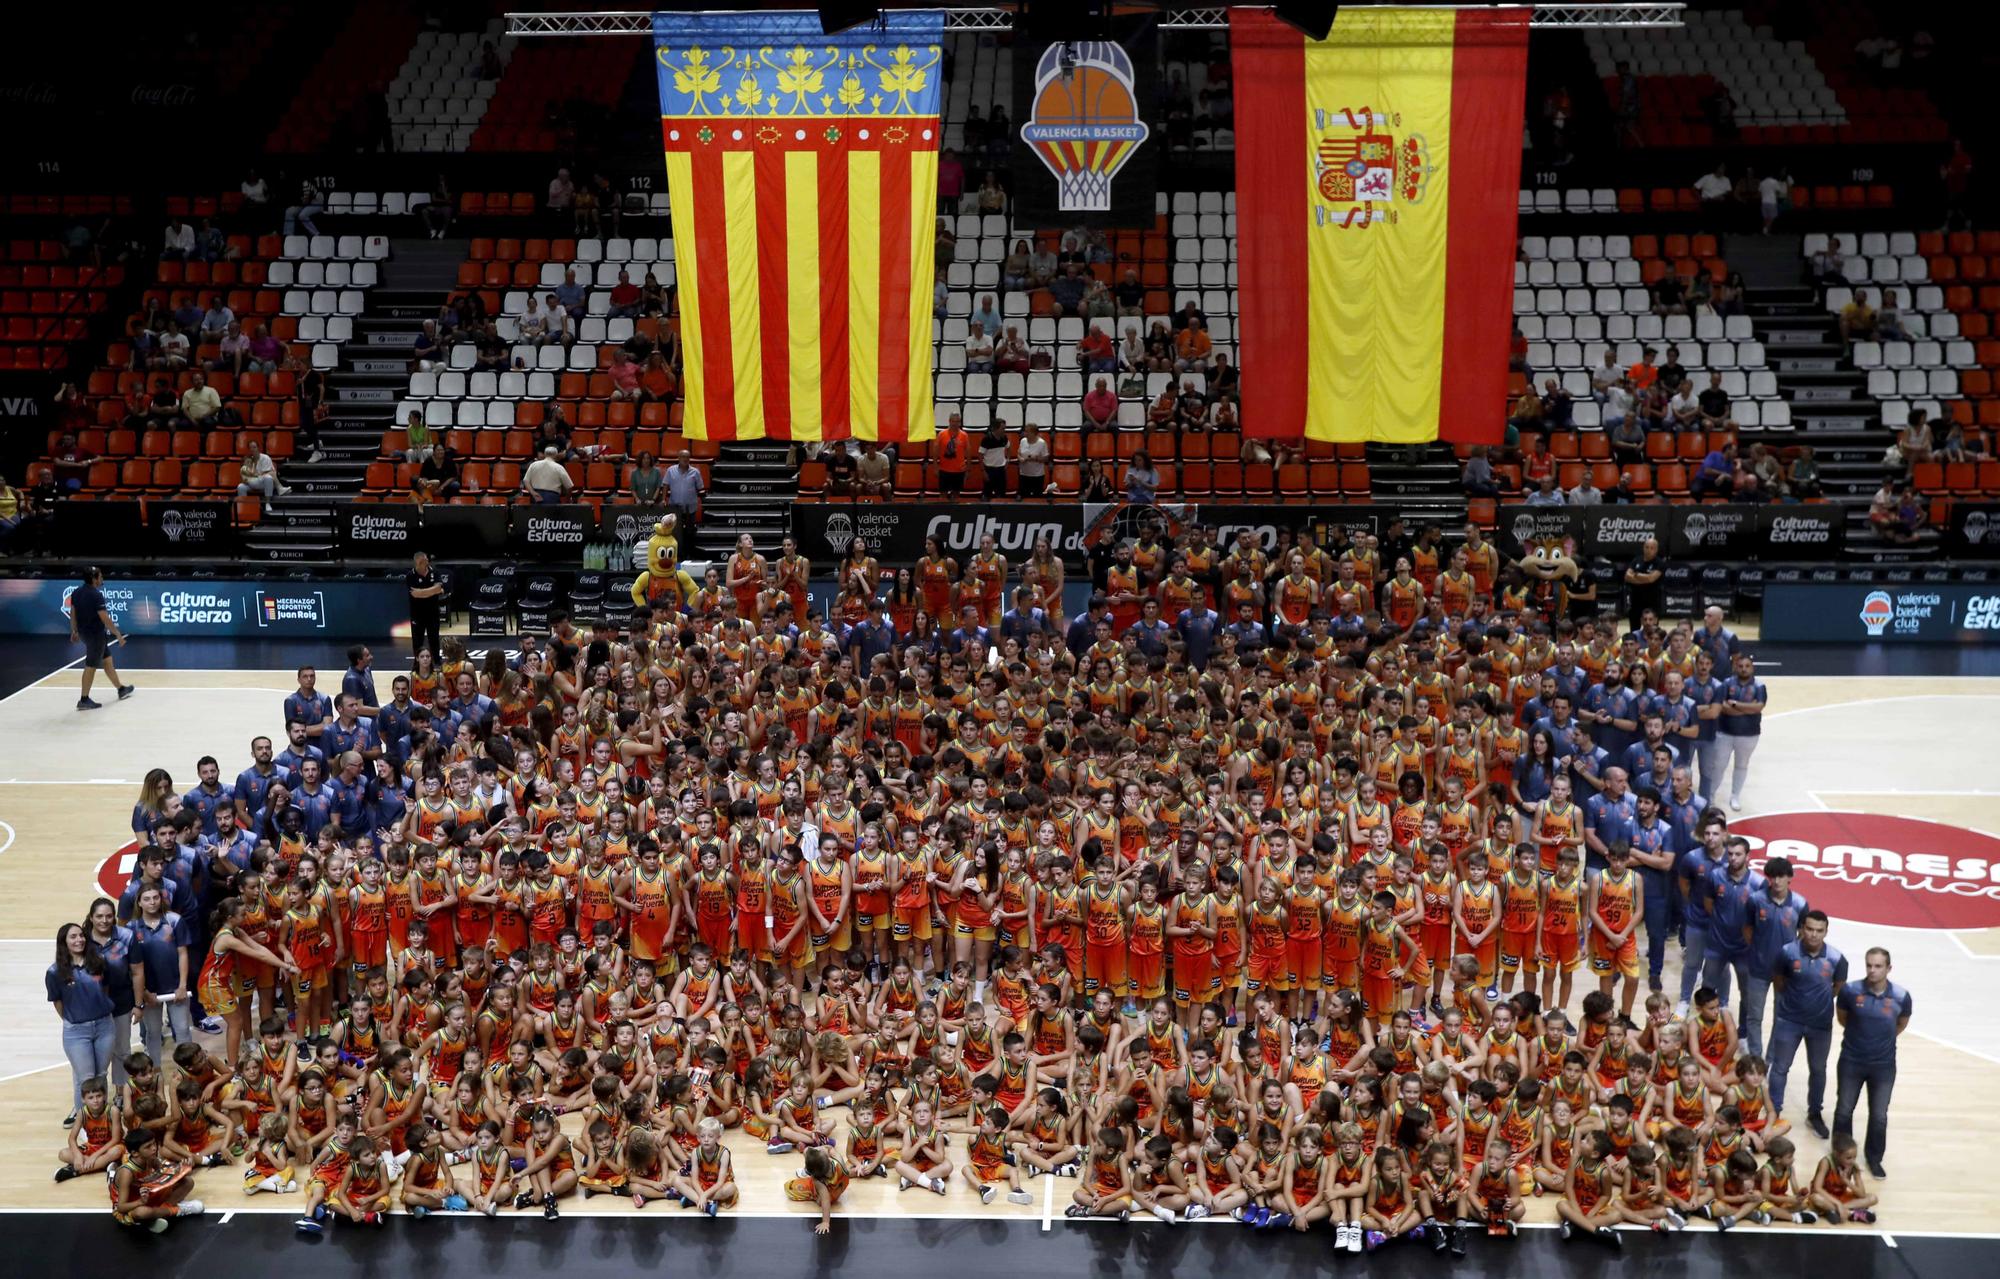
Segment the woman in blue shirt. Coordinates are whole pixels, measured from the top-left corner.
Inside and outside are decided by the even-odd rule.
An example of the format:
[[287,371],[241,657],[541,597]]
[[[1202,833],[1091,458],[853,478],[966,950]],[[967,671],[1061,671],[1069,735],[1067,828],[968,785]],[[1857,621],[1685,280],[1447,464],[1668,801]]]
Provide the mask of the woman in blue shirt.
[[1517,803],[1522,806],[1541,802],[1549,796],[1553,777],[1564,770],[1563,761],[1557,756],[1553,736],[1543,729],[1531,734],[1526,755],[1516,765],[1515,786]]
[[75,1122],[83,1081],[109,1072],[114,1049],[113,1000],[105,985],[103,959],[90,944],[83,926],[68,922],[58,929],[54,962],[47,969],[45,982],[48,998],[63,1022],[62,1045],[73,1075],[72,1113],[63,1121],[66,1127]]
[[114,1088],[123,1088],[126,1082],[125,1063],[130,1054],[135,1001],[130,970],[130,952],[133,940],[131,931],[117,923],[117,904],[108,897],[99,897],[92,903],[87,919],[87,937],[104,964],[104,983],[113,1003],[114,1044],[110,1080]]
[[132,812],[131,829],[143,842],[151,840],[153,828],[171,817],[178,808],[180,801],[170,774],[164,768],[154,768],[148,772],[142,784],[141,793]]

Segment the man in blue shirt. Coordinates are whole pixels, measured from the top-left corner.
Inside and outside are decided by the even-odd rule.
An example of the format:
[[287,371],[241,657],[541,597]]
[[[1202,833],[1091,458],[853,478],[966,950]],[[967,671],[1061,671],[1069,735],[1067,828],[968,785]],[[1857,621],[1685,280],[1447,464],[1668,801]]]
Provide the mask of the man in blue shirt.
[[1676,1016],[1685,1016],[1687,1003],[1702,979],[1711,917],[1712,892],[1709,877],[1710,872],[1722,864],[1725,826],[1720,820],[1697,828],[1693,843],[1681,853],[1678,870],[1683,908],[1683,970]]
[[1835,1011],[1845,1033],[1837,1066],[1837,1099],[1832,1134],[1852,1136],[1853,1113],[1865,1087],[1869,1114],[1863,1150],[1870,1176],[1885,1178],[1881,1162],[1885,1153],[1888,1112],[1896,1076],[1896,1045],[1913,1012],[1913,1000],[1908,991],[1890,981],[1890,953],[1879,946],[1865,952],[1866,978],[1840,986]]
[[458,674],[450,705],[451,709],[460,720],[470,719],[476,722],[495,713],[496,705],[491,698],[478,691],[476,678],[471,671],[462,671]]
[[286,779],[284,772],[273,764],[273,743],[269,737],[260,735],[251,741],[253,765],[239,773],[232,790],[238,824],[248,829],[251,818],[265,807],[265,795],[271,784]]
[[352,751],[370,759],[383,754],[373,720],[359,718],[362,708],[354,694],[344,691],[340,696],[338,717],[323,727],[319,745],[329,761],[337,761],[343,755]]
[[1763,876],[1749,866],[1749,845],[1742,837],[1732,836],[1724,840],[1724,864],[1710,868],[1707,877],[1710,915],[1702,974],[1703,983],[1715,989],[1726,1006],[1728,1002],[1732,975],[1741,980],[1747,973],[1750,961],[1750,944],[1754,926],[1754,900],[1765,893]]
[[1214,650],[1221,628],[1221,620],[1218,612],[1197,601],[1194,606],[1181,611],[1174,623],[1174,629],[1186,646],[1190,666],[1197,671],[1205,669]]
[[1666,940],[1671,927],[1669,902],[1672,894],[1673,872],[1677,860],[1672,829],[1661,817],[1661,800],[1658,790],[1650,785],[1633,792],[1635,811],[1629,838],[1631,859],[1644,886],[1642,906],[1647,942],[1649,991],[1663,991],[1663,971]]
[[1603,749],[1596,745],[1591,728],[1573,719],[1569,735],[1571,748],[1567,754],[1566,759],[1574,793],[1582,801],[1601,793],[1604,787],[1605,770],[1615,764]]
[[1160,607],[1157,599],[1149,598],[1143,602],[1141,619],[1128,629],[1127,634],[1133,638],[1140,654],[1147,658],[1166,656],[1169,641],[1173,634],[1172,628],[1160,618]]
[[283,712],[286,723],[297,722],[303,725],[308,739],[317,739],[321,732],[321,725],[333,717],[333,706],[330,698],[316,691],[316,668],[304,665],[297,672],[298,690],[284,699]]
[[1719,749],[1718,776],[1726,764],[1730,770],[1729,806],[1733,810],[1741,810],[1741,793],[1747,774],[1751,757],[1761,739],[1761,718],[1769,697],[1765,686],[1754,677],[1754,662],[1747,653],[1738,653],[1733,660],[1733,677],[1723,685],[1721,714],[1717,722]]
[[1225,627],[1225,632],[1235,639],[1238,654],[1245,655],[1261,652],[1268,644],[1268,636],[1265,626],[1255,617],[1255,606],[1248,601],[1239,605],[1237,620]]
[[[1620,681],[1611,682],[1621,669],[1614,664],[1607,668],[1606,680],[1590,685],[1575,702],[1575,714],[1578,720],[1590,726],[1598,743],[1616,756],[1620,756],[1631,738],[1612,721],[1628,715],[1632,692]],[[1545,688],[1552,682],[1552,676],[1545,674],[1542,681]]]
[[377,712],[379,702],[372,674],[372,651],[365,645],[354,645],[347,651],[351,667],[343,678],[342,692],[354,696],[357,700],[361,715],[372,718]]
[[1788,1076],[1801,1042],[1805,1045],[1808,1059],[1808,1127],[1824,1141],[1830,1134],[1823,1117],[1827,1060],[1831,1044],[1836,992],[1848,982],[1848,961],[1840,952],[1826,944],[1829,920],[1823,911],[1807,910],[1800,921],[1798,937],[1781,949],[1770,973],[1776,995],[1770,1048],[1768,1085],[1774,1112],[1782,1114]]
[[410,682],[407,676],[398,675],[392,682],[392,699],[378,709],[373,722],[378,740],[393,763],[400,765],[405,757],[397,753],[401,741],[410,733],[410,713],[414,708],[410,693]]
[[1650,711],[1642,717],[1643,732],[1640,738],[1626,747],[1619,760],[1630,777],[1639,777],[1651,772],[1653,750],[1664,747],[1678,759],[1678,751],[1667,737],[1664,717],[1656,711]]
[[1705,610],[1702,626],[1694,632],[1693,641],[1696,648],[1709,655],[1714,669],[1728,670],[1740,647],[1738,638],[1723,626],[1724,613],[1720,607],[1711,606]]
[[277,755],[274,761],[287,787],[296,789],[302,775],[304,763],[308,760],[316,760],[324,766],[325,756],[321,748],[307,740],[307,726],[299,720],[289,720],[286,725],[289,741],[287,749]]
[[983,646],[990,645],[990,633],[987,628],[979,624],[977,607],[968,604],[961,611],[960,625],[944,635],[941,645],[946,652],[955,653],[965,651],[969,644],[976,642]]
[[1763,1020],[1772,972],[1784,947],[1797,939],[1800,921],[1810,907],[1805,898],[1791,889],[1794,868],[1786,857],[1769,857],[1762,871],[1766,891],[1752,900],[1752,931],[1749,964],[1741,970],[1742,990],[1738,1029],[1746,1050],[1762,1056],[1764,1047]]
[[848,627],[843,638],[844,651],[852,661],[858,676],[865,679],[876,656],[890,654],[893,650],[896,634],[890,620],[887,603],[882,601],[876,611]]
[[196,813],[199,818],[203,835],[214,835],[217,828],[216,816],[219,811],[234,808],[234,791],[219,781],[219,762],[212,756],[204,756],[197,761],[198,785],[183,796],[183,807]]
[[1630,844],[1636,812],[1635,800],[1627,789],[1627,776],[1624,769],[1614,766],[1603,771],[1603,786],[1600,792],[1589,796],[1584,802],[1585,841],[1587,849],[1586,865],[1594,871],[1607,867],[1606,857],[1608,846],[1615,843]]
[[255,849],[257,840],[248,832],[237,824],[235,807],[225,807],[218,810],[216,817],[216,830],[202,839],[201,846],[207,856],[225,862],[238,873],[248,869],[250,856]]
[[323,779],[323,766],[320,760],[308,760],[302,767],[300,784],[292,793],[292,802],[300,811],[304,820],[304,833],[309,843],[317,839],[319,831],[333,820],[335,794]]
[[1699,793],[1704,803],[1714,802],[1716,784],[1724,765],[1718,733],[1718,727],[1722,706],[1722,683],[1715,677],[1713,662],[1706,650],[1697,651],[1694,677],[1686,686],[1687,696],[1694,702],[1696,733],[1692,747],[1699,765]]
[[1563,643],[1557,650],[1555,663],[1544,671],[1544,675],[1553,679],[1557,692],[1569,698],[1573,706],[1581,697],[1589,684],[1588,673],[1575,664],[1573,643]]
[[1033,593],[1026,588],[1016,589],[1013,607],[1001,616],[1000,632],[1003,639],[1013,638],[1026,650],[1033,636],[1050,629],[1050,621],[1046,612],[1032,603]]
[[1099,622],[1108,621],[1110,616],[1108,601],[1102,593],[1094,593],[1089,599],[1085,611],[1070,619],[1064,638],[1065,645],[1073,656],[1081,659],[1083,655],[1097,640],[1096,628]]

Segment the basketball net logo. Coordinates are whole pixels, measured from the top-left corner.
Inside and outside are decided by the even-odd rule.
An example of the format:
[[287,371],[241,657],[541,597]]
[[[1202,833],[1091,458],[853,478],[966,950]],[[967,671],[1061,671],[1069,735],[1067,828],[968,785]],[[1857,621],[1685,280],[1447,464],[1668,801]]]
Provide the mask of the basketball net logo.
[[1365,229],[1377,222],[1396,220],[1388,205],[1399,199],[1411,205],[1421,202],[1432,171],[1426,140],[1422,134],[1407,134],[1399,144],[1393,130],[1401,124],[1401,115],[1379,112],[1365,106],[1358,109],[1313,109],[1312,131],[1317,137],[1314,161],[1315,189],[1320,202],[1314,205],[1315,226]]
[[1125,50],[1115,42],[1091,41],[1049,44],[1036,66],[1033,111],[1019,133],[1057,180],[1059,209],[1066,211],[1107,211],[1112,207],[1112,180],[1150,134],[1149,126],[1138,118],[1132,61]]

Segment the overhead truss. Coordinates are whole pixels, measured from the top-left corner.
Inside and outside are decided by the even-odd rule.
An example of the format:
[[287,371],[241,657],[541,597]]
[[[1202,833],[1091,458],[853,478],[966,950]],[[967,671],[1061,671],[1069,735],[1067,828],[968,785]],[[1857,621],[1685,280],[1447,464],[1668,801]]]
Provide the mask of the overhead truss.
[[[1529,25],[1534,28],[1681,28],[1685,4],[1677,1],[1666,3],[1534,3]],[[507,14],[509,34],[517,36],[560,36],[651,35],[653,12],[641,11],[517,12]],[[1011,10],[993,7],[946,7],[946,30],[1011,30],[1015,16]],[[1166,29],[1211,30],[1227,28],[1227,5],[1176,8],[1165,12],[1160,25]]]

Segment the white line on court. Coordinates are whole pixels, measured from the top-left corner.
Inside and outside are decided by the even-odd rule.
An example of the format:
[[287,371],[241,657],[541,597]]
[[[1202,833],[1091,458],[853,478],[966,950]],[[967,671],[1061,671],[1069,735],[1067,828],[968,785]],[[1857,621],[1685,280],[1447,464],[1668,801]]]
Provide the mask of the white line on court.
[[15,842],[17,835],[15,828],[5,821],[0,821],[0,831],[4,831],[5,838],[4,842],[0,842],[0,853],[5,852]]
[[1894,1235],[1885,1231],[1881,1237],[1886,1246],[1892,1249],[1898,1248]]
[[33,689],[44,686],[47,681],[73,668],[82,661],[82,657],[77,657],[9,694],[0,698],[1,705]]
[[54,1062],[48,1065],[37,1067],[0,1077],[0,1085],[9,1082],[66,1066],[67,1062]]
[[1048,1232],[1052,1226],[1056,1177],[1043,1177],[1045,1184],[1045,1192],[1041,1218],[1041,1231]]

